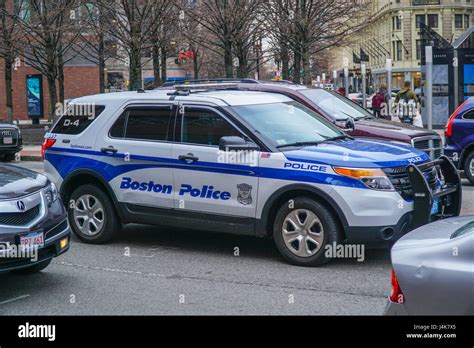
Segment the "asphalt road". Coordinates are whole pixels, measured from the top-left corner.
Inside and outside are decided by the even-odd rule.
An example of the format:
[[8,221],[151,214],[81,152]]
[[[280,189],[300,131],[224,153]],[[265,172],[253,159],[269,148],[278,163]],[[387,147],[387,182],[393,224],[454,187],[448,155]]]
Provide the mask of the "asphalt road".
[[[304,268],[287,265],[280,257],[271,240],[214,234],[136,225],[126,227],[114,243],[103,246],[89,246],[74,240],[70,252],[55,260],[47,270],[38,275],[23,277],[8,274],[0,276],[0,314],[9,315],[250,315],[382,315],[390,289],[390,258],[388,250],[367,250],[364,263],[353,260],[338,260],[322,268]],[[474,214],[474,187],[464,185],[464,214]],[[42,172],[42,163],[25,163],[21,165]],[[236,246],[240,252],[240,256],[234,256]]]

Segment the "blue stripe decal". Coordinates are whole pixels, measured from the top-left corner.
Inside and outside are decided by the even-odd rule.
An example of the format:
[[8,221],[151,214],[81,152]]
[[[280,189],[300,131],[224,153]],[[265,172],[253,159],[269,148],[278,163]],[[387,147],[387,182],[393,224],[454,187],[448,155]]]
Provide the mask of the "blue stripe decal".
[[358,180],[342,176],[323,173],[318,173],[306,171],[258,167],[244,166],[221,163],[199,162],[197,164],[185,165],[182,161],[166,158],[132,155],[131,154],[130,159],[138,161],[147,161],[153,163],[135,164],[131,163],[127,164],[113,165],[105,162],[83,157],[62,155],[57,153],[62,152],[93,156],[112,158],[117,160],[124,161],[125,155],[121,154],[108,155],[101,152],[67,149],[55,149],[46,151],[45,158],[48,161],[54,166],[62,178],[66,178],[70,173],[80,169],[87,169],[95,172],[103,177],[108,182],[126,173],[138,170],[160,168],[164,168],[233,175],[246,176],[257,176],[263,178],[329,185],[365,189],[367,188]]

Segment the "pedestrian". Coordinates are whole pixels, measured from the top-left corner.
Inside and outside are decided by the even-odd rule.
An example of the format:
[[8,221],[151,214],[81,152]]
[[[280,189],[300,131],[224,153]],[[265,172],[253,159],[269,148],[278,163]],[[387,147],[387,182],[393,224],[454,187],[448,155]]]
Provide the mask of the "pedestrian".
[[419,102],[418,98],[415,93],[411,89],[411,82],[405,80],[404,87],[397,95],[395,100],[395,104],[397,105],[399,119],[404,123],[409,123],[413,124],[414,120],[417,115],[417,107]]
[[411,100],[415,102],[415,104],[418,104],[419,102],[418,98],[415,93],[411,90],[411,82],[407,80],[404,84],[404,88],[398,93],[395,100],[395,104],[398,104],[401,100],[408,104]]
[[374,96],[372,99],[372,105],[373,113],[376,118],[381,118],[382,116],[382,109],[386,107],[386,106],[390,101],[389,97],[388,96],[387,88],[385,84],[382,84],[379,89],[379,90]]

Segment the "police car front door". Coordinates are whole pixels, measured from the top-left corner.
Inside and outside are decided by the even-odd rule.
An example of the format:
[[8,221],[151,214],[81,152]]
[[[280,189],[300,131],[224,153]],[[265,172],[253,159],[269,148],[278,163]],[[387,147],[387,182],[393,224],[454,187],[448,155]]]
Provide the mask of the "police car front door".
[[225,136],[244,136],[241,132],[219,112],[210,107],[187,105],[180,105],[178,115],[176,131],[177,140],[173,147],[173,159],[180,161],[174,172],[175,200],[175,207],[178,211],[197,212],[222,216],[229,216],[255,218],[258,187],[258,152],[246,153],[232,153],[219,151],[219,143],[221,138]]

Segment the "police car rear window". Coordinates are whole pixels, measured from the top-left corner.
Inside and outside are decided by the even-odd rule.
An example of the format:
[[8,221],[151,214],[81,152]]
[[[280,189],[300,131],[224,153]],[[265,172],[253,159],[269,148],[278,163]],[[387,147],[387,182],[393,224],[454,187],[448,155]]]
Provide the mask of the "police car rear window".
[[69,105],[63,114],[63,115],[54,128],[52,132],[56,134],[76,135],[81,133],[89,127],[95,120],[98,117],[104,112],[105,106],[89,104],[75,104],[73,105]]

